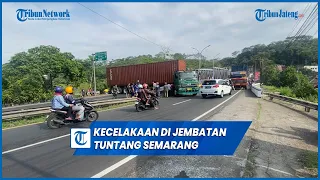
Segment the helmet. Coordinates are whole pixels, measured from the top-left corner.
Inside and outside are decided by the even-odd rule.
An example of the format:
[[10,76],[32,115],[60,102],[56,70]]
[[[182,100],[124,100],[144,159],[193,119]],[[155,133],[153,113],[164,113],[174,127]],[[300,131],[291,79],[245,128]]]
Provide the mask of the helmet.
[[138,86],[139,89],[142,89],[143,87],[140,83]]
[[65,88],[65,92],[69,94],[72,94],[73,92],[73,87],[71,86],[69,86]]
[[145,82],[143,85],[143,88],[148,88],[148,86]]
[[57,93],[62,93],[63,91],[62,87],[57,86],[56,88],[55,86],[54,92]]

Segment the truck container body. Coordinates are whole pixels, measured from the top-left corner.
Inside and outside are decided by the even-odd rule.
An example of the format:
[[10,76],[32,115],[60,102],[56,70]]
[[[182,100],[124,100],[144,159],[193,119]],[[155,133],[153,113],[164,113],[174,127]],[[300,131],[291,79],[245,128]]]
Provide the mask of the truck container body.
[[152,82],[159,82],[160,86],[163,86],[166,82],[169,84],[173,84],[174,90],[177,91],[175,94],[188,95],[193,95],[198,93],[199,89],[193,87],[193,83],[197,88],[198,81],[194,77],[195,72],[186,72],[186,62],[183,60],[174,60],[170,61],[160,62],[155,63],[141,64],[125,66],[113,67],[106,67],[108,85],[112,87],[112,86],[117,85],[122,93],[122,91],[125,86],[126,86],[130,83],[136,83],[138,79],[142,83],[146,83],[152,86]]

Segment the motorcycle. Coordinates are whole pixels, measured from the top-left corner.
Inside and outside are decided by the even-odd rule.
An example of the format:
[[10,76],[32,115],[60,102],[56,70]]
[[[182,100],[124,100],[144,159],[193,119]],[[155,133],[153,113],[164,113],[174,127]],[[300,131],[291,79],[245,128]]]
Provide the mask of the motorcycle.
[[[150,101],[154,102],[149,104],[151,105],[148,105],[146,105],[146,102],[139,98],[138,97],[135,103],[135,105],[137,112],[142,112],[140,111],[146,110],[150,108],[153,108],[159,105],[159,101],[157,97],[151,97]],[[154,104],[152,105],[150,104]]]
[[84,120],[76,120],[76,113],[78,112],[74,111],[72,113],[72,120],[65,120],[67,115],[67,113],[66,111],[50,109],[51,112],[50,115],[48,115],[46,119],[47,125],[49,128],[54,129],[60,128],[64,125],[74,124],[89,121],[87,122],[92,122],[97,120],[99,116],[98,112],[94,110],[94,108],[87,100],[81,99],[81,100],[80,104],[85,108],[84,113]]

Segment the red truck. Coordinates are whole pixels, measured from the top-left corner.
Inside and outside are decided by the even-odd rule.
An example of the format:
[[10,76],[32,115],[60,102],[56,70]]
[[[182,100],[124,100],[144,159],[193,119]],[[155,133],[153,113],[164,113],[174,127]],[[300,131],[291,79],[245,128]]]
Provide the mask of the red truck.
[[183,60],[173,60],[169,61],[159,62],[154,63],[142,64],[124,66],[114,67],[106,67],[106,75],[108,86],[111,87],[117,85],[122,94],[124,87],[131,83],[136,83],[138,79],[142,83],[146,83],[152,86],[152,82],[159,82],[160,86],[163,86],[166,82],[169,84],[173,84],[173,91],[175,95],[196,95],[199,90],[197,77],[196,72],[192,71],[190,72],[186,71],[186,62]]
[[245,72],[232,72],[230,77],[233,84],[235,88],[242,88],[247,89],[248,87],[248,80],[247,73]]

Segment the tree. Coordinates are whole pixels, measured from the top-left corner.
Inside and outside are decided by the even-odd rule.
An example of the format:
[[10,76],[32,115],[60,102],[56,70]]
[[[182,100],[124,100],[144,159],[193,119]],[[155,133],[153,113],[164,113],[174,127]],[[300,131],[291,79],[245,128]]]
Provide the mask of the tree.
[[[28,50],[27,52],[21,52],[14,55],[7,64],[3,65],[3,78],[5,82],[5,86],[3,88],[3,95],[5,95],[4,103],[15,103],[17,104],[29,102],[37,102],[44,101],[50,98],[54,86],[64,83],[76,86],[84,79],[84,68],[82,64],[75,60],[73,54],[66,52],[62,53],[59,48],[52,46],[39,46]],[[48,79],[45,78],[47,75]]]

